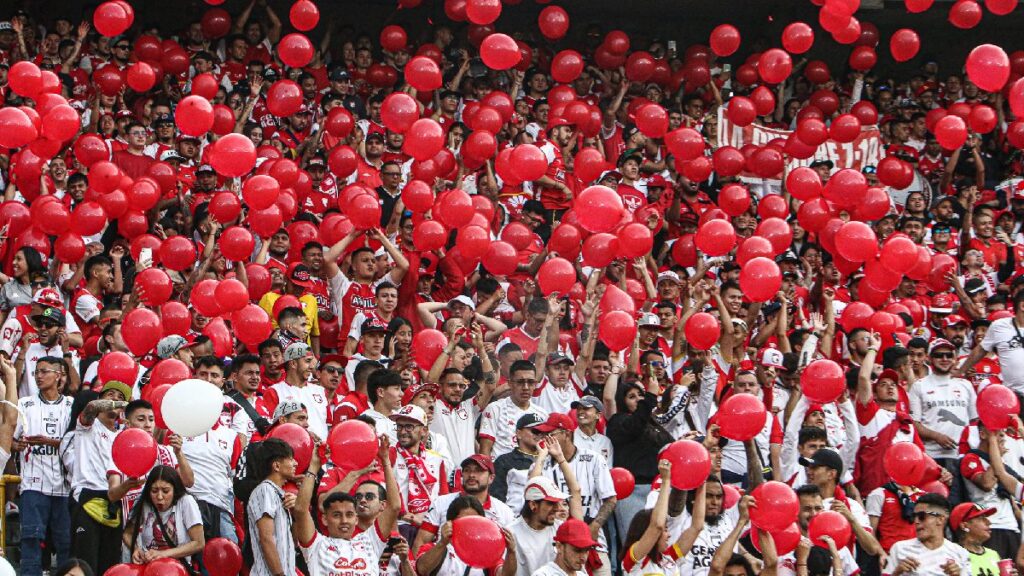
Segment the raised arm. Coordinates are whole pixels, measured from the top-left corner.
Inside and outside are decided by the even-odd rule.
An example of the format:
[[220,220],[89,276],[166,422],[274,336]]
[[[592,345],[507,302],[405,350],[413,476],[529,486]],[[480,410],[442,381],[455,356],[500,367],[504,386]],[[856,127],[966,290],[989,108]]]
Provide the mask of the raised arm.
[[662,532],[666,527],[669,498],[671,490],[671,463],[666,460],[660,460],[658,466],[661,479],[661,483],[657,501],[653,509],[649,524],[642,535],[626,553],[635,561],[639,561],[658,545]]

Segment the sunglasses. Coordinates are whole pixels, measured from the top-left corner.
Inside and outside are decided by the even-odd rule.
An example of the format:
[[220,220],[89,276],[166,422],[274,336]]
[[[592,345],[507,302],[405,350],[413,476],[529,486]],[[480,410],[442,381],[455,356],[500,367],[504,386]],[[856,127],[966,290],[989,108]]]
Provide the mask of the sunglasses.
[[373,493],[366,493],[362,494],[357,492],[353,497],[354,500],[359,501],[361,500],[372,501],[377,499],[377,495]]
[[950,352],[939,352],[937,353],[933,353],[930,357],[937,359],[952,359],[956,356]]
[[331,374],[338,375],[343,374],[344,370],[342,367],[328,366],[321,369]]
[[914,513],[914,517],[916,521],[921,522],[925,521],[929,516],[934,517],[941,518],[946,516],[942,513],[930,511],[919,511]]

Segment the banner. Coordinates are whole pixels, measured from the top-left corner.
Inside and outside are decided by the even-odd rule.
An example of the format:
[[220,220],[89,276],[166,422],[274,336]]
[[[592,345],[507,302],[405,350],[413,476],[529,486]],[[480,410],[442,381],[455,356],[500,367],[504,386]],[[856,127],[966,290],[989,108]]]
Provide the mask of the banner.
[[[807,166],[817,160],[831,160],[835,169],[848,168],[860,170],[867,166],[876,166],[883,156],[882,145],[878,126],[862,127],[860,135],[853,141],[848,143],[840,143],[829,140],[819,146],[814,156],[805,160],[796,159],[786,156],[787,168],[791,170],[799,166]],[[793,131],[774,128],[753,124],[743,127],[735,126],[726,116],[724,106],[718,109],[718,131],[717,146],[732,146],[740,149],[749,144],[762,146],[775,139],[785,140]],[[773,189],[782,179],[781,173],[772,178],[764,179],[745,171],[739,175],[742,180],[749,183],[760,182]]]

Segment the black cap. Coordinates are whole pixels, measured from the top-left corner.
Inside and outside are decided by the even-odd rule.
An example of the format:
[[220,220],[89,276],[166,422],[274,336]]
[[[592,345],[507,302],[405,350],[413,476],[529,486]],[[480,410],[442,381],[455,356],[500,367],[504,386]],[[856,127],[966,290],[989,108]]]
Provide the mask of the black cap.
[[548,354],[547,361],[547,365],[553,365],[564,362],[570,364],[575,365],[575,362],[570,357],[565,354],[561,352],[556,351]]
[[804,467],[815,466],[824,466],[837,471],[840,476],[843,472],[844,466],[841,456],[835,451],[828,448],[822,448],[815,452],[810,458],[800,457],[798,462]]
[[153,122],[154,126],[164,124],[169,124],[174,125],[174,120],[170,114],[161,114],[156,117]]
[[517,420],[516,425],[516,430],[527,428],[533,428],[545,422],[545,419],[534,413],[526,413]]
[[810,168],[816,168],[820,166],[826,166],[830,169],[834,168],[834,163],[830,160],[826,159],[824,160],[816,160],[810,163]]
[[349,72],[344,69],[339,67],[332,70],[329,75],[329,81],[340,81],[345,80],[350,78]]

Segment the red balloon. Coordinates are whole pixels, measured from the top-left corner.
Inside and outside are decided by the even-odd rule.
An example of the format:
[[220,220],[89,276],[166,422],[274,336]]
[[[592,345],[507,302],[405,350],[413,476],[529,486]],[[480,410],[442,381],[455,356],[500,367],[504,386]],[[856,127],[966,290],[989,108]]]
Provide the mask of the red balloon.
[[315,3],[310,0],[298,0],[291,7],[289,13],[289,20],[295,28],[301,31],[309,31],[316,27],[320,16],[319,11]]
[[630,54],[626,61],[626,75],[629,80],[636,82],[646,82],[654,72],[655,62],[651,54],[645,51],[637,51]]
[[863,302],[851,302],[843,311],[840,318],[840,322],[845,332],[848,333],[857,328],[867,328],[870,324],[870,320],[874,312],[871,306]]
[[603,186],[592,186],[587,188],[575,198],[573,208],[582,227],[589,232],[597,233],[610,231],[621,221],[624,210],[621,197],[615,191]]
[[514,247],[506,242],[500,240],[492,242],[487,251],[481,260],[486,269],[493,274],[501,276],[509,275],[514,273],[518,264],[518,254]]
[[913,241],[904,236],[895,236],[889,238],[882,247],[880,258],[881,264],[886,268],[901,275],[913,268],[918,259],[917,246]]
[[487,569],[494,568],[501,560],[506,548],[505,537],[496,523],[489,518],[482,516],[463,516],[455,520],[452,525],[452,546],[458,558],[469,566],[474,568]]
[[905,0],[905,4],[908,12],[913,13],[917,13],[924,12],[932,6],[934,0]]
[[1010,75],[1010,62],[1009,58],[1003,49],[992,44],[983,44],[974,48],[970,53],[967,59],[966,66],[967,74],[971,81],[984,91],[995,92],[1000,91],[1006,83]]
[[865,72],[874,67],[877,62],[877,56],[873,48],[866,46],[857,46],[851,53],[849,60],[850,67],[856,70]]
[[873,230],[867,225],[862,222],[851,221],[843,225],[836,234],[836,248],[841,256],[852,262],[864,262],[874,257],[878,250],[877,239]]
[[255,240],[251,232],[247,229],[241,226],[232,226],[224,231],[221,235],[219,245],[221,251],[225,258],[231,261],[248,261],[252,254],[255,247]]
[[24,60],[16,62],[10,66],[8,73],[8,83],[11,89],[18,95],[29,98],[33,98],[38,95],[42,87],[42,74],[40,68],[33,62],[29,60]]
[[[668,114],[662,106],[652,103],[642,106],[637,110],[635,120],[637,126],[643,134],[651,138],[661,138],[668,131],[669,121]],[[733,101],[729,101],[731,106]]]
[[845,375],[842,368],[832,360],[820,359],[812,362],[805,368],[801,374],[800,382],[803,395],[812,402],[823,404],[834,402],[839,398],[845,389]]
[[157,445],[152,435],[144,430],[135,428],[129,428],[118,433],[114,440],[111,450],[112,459],[116,467],[128,478],[136,478],[145,476],[153,467],[156,462],[157,454]]
[[292,448],[297,465],[296,472],[301,474],[307,470],[312,456],[314,446],[309,431],[299,425],[291,423],[277,424],[268,436],[271,438],[276,438],[284,441]]
[[695,237],[696,247],[709,256],[723,256],[732,250],[736,244],[736,237],[734,229],[731,223],[725,220],[716,219],[704,223],[699,229]]
[[822,191],[822,184],[819,176],[817,172],[807,167],[798,167],[788,173],[786,180],[786,189],[796,198],[803,201],[813,200],[821,195]]
[[175,123],[180,131],[187,135],[199,137],[207,133],[213,126],[214,117],[212,104],[208,100],[199,96],[191,95],[181,100],[175,110]]
[[114,1],[108,1],[99,5],[96,9],[93,15],[93,24],[96,29],[102,36],[113,37],[123,34],[132,25],[134,18],[134,14],[127,3]]
[[215,296],[220,304],[221,311],[228,313],[234,312],[243,308],[249,303],[249,298],[248,289],[242,283],[237,280],[232,278],[221,281],[215,289]]
[[631,495],[635,487],[635,479],[633,475],[628,469],[619,467],[614,467],[609,470],[611,475],[617,498],[623,500]]
[[[795,522],[787,528],[770,533],[765,533],[768,537],[772,538],[775,548],[775,552],[780,555],[788,554],[797,548],[802,535],[799,524]],[[756,527],[751,527],[751,540],[756,550],[761,551],[760,535],[763,533]]]
[[217,281],[209,279],[198,282],[192,289],[190,302],[196,311],[203,316],[210,317],[218,316],[220,312],[220,307],[215,296]]
[[178,235],[169,238],[161,243],[158,250],[160,262],[168,269],[178,271],[183,271],[191,268],[196,260],[196,251],[192,242],[188,238]]
[[209,39],[215,39],[220,38],[228,34],[231,29],[232,22],[230,14],[225,10],[218,8],[206,10],[200,20],[202,34]]
[[53,246],[55,255],[61,262],[78,262],[84,257],[86,250],[85,244],[81,236],[74,233],[68,232],[58,237]]
[[162,328],[160,318],[153,311],[143,308],[135,308],[125,315],[122,325],[122,337],[130,352],[137,357],[141,357],[152,350],[162,336]]
[[651,230],[646,224],[642,224],[638,222],[632,222],[622,227],[617,234],[619,242],[619,256],[629,258],[639,258],[652,251],[653,246],[653,236]]
[[485,25],[493,23],[500,16],[502,8],[501,0],[467,0],[465,10],[467,19],[474,24]]
[[920,48],[920,40],[917,33],[913,30],[904,28],[894,32],[890,39],[890,50],[894,59],[898,62],[905,62],[910,60],[916,56]]
[[547,40],[557,40],[563,37],[568,31],[570,22],[568,14],[563,8],[556,6],[549,6],[542,10],[538,18],[538,25],[541,32]]
[[444,246],[447,240],[447,233],[443,224],[437,221],[431,220],[425,220],[415,225],[413,233],[413,240],[414,246],[417,250],[424,251],[438,250]]
[[734,96],[729,102],[726,111],[729,120],[738,126],[747,126],[751,124],[756,120],[757,112],[752,101],[748,98],[741,96]]
[[52,201],[43,203],[37,202],[30,208],[33,224],[42,231],[50,235],[55,235],[60,234],[67,230],[70,226],[71,218],[70,213],[66,207],[59,201]]
[[710,474],[711,466],[710,456],[706,448],[701,444],[692,440],[678,440],[665,447],[659,455],[659,459],[667,460],[672,463],[670,484],[675,490],[693,490],[705,482]]
[[975,27],[981,21],[982,15],[982,10],[979,4],[973,0],[958,0],[951,8],[949,14],[949,21],[958,28],[963,29],[969,29]]
[[444,147],[445,131],[435,120],[428,118],[421,118],[413,123],[408,130],[403,145],[403,151],[419,161],[425,161],[434,157]]
[[789,224],[783,219],[771,217],[764,220],[759,224],[755,232],[759,236],[763,237],[770,242],[776,255],[780,254],[786,251],[792,243],[792,230]]
[[191,327],[191,314],[186,306],[179,302],[170,301],[163,304],[160,309],[160,314],[164,332],[164,336],[176,334],[184,336]]
[[774,260],[763,257],[751,258],[742,268],[739,281],[745,296],[753,302],[766,302],[774,298],[781,287],[782,279],[781,272]]
[[774,481],[762,483],[750,493],[757,502],[757,506],[750,509],[750,517],[752,524],[758,528],[772,533],[786,529],[796,521],[799,514],[799,500],[793,489],[785,483]]
[[19,148],[28,144],[38,137],[38,129],[26,112],[18,108],[6,107],[8,108],[0,108],[0,146],[7,148]]
[[780,49],[775,48],[771,48],[762,53],[758,61],[758,73],[765,82],[771,84],[778,84],[784,81],[792,73],[792,61],[788,53]]
[[812,27],[803,22],[793,22],[785,27],[782,34],[782,44],[786,51],[793,54],[801,54],[808,51],[812,46],[814,42],[814,33]]
[[727,24],[723,24],[716,27],[711,33],[709,41],[710,48],[717,56],[726,57],[735,53],[738,49],[741,41],[741,37],[739,32],[734,26]]
[[751,439],[762,431],[765,426],[766,411],[764,405],[760,399],[750,394],[733,394],[721,404],[715,417],[720,427],[721,435],[732,440],[743,441]]
[[385,51],[392,52],[397,52],[404,49],[408,46],[408,39],[406,31],[400,26],[396,25],[388,25],[383,28],[380,33],[379,40],[381,46]]
[[413,87],[420,91],[424,92],[434,90],[442,86],[442,77],[440,69],[437,63],[433,60],[424,56],[416,56],[407,63],[404,70],[406,81]]
[[691,128],[679,128],[667,134],[665,140],[665,144],[673,155],[683,160],[691,160],[703,155],[705,147],[705,143],[703,137],[695,130]]
[[505,70],[513,67],[520,61],[521,57],[519,47],[514,39],[504,34],[497,33],[487,36],[481,44],[480,49],[480,54],[483,61],[488,67],[497,70]]
[[619,310],[613,310],[602,315],[599,325],[599,338],[611,351],[616,352],[623,350],[631,346],[636,337],[637,329],[636,321],[632,314]]
[[118,351],[113,351],[105,354],[101,357],[98,366],[97,374],[102,382],[116,381],[132,385],[135,383],[138,373],[138,366],[129,354]]
[[989,11],[996,15],[1003,16],[1010,14],[1015,10],[1018,4],[1018,0],[988,0],[985,4]]
[[710,314],[703,312],[697,312],[689,317],[684,327],[684,333],[688,344],[698,350],[708,350],[717,343],[720,337],[720,325],[717,319]]
[[284,117],[291,116],[299,111],[303,103],[303,98],[301,88],[293,81],[286,79],[282,79],[277,81],[271,85],[267,93],[266,101],[268,108],[272,115]]
[[[241,571],[243,560],[241,551],[238,545],[226,538],[220,537],[207,540],[203,552],[203,563],[211,576],[235,576]],[[313,4],[308,0],[299,0],[296,5],[303,3]],[[295,11],[294,5],[292,11],[293,15]],[[294,15],[291,21],[295,22]]]
[[149,306],[158,306],[168,301],[173,291],[173,285],[169,276],[160,268],[151,267],[136,275],[135,282],[143,290],[143,302]]
[[919,447],[911,442],[899,442],[890,445],[886,450],[883,460],[883,466],[887,475],[900,485],[916,486],[920,482],[927,466],[924,454]]
[[1000,384],[990,384],[979,392],[976,405],[979,417],[988,430],[1001,430],[1014,425],[1013,417],[1019,413],[1019,399],[1013,391]]
[[256,154],[255,147],[251,139],[242,134],[234,133],[221,137],[212,147],[211,164],[217,173],[226,177],[240,177],[246,175],[254,168],[256,161]]
[[841,546],[846,547],[850,540],[852,529],[847,519],[838,512],[830,511],[823,511],[811,518],[808,528],[808,534],[813,544],[828,549],[828,544],[820,537],[829,536],[835,543],[837,547]]
[[[378,441],[375,432],[370,426],[358,420],[348,420],[333,427],[327,439],[330,450],[331,460],[335,465],[348,470],[357,470],[367,466],[377,457]],[[415,337],[413,350],[417,350],[415,346]]]
[[434,362],[446,345],[448,341],[444,334],[438,330],[432,329],[423,329],[415,334],[413,340],[411,348],[413,352],[414,360],[418,366],[432,366]]
[[179,560],[171,558],[162,558],[152,561],[146,564],[142,572],[142,576],[187,576],[188,573],[183,565]]

